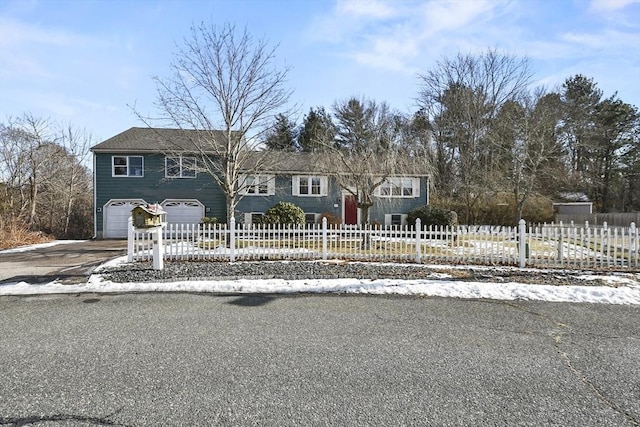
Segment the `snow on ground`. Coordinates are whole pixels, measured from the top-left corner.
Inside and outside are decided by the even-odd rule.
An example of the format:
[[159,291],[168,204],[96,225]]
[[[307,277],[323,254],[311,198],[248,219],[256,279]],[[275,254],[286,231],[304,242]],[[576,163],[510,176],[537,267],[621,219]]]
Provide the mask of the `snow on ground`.
[[[446,297],[470,299],[522,300],[537,300],[557,302],[572,302],[640,305],[640,286],[637,280],[621,275],[602,276],[588,275],[581,276],[586,282],[595,279],[608,280],[613,286],[556,286],[535,284],[479,282],[441,279],[431,280],[411,280],[389,279],[382,280],[336,279],[283,280],[277,279],[253,280],[183,281],[156,283],[115,283],[104,279],[99,273],[102,268],[126,262],[126,257],[120,257],[98,268],[86,283],[73,285],[63,284],[55,281],[43,284],[31,284],[23,282],[0,284],[0,295],[22,295],[64,293],[110,293],[133,292],[199,292],[222,293],[260,293],[279,294],[314,293],[387,294]],[[437,265],[440,270],[448,266]]]
[[[256,280],[182,281],[155,283],[117,283],[104,279],[100,274],[100,270],[126,263],[127,257],[123,256],[110,261],[96,268],[87,283],[69,285],[54,281],[42,284],[34,284],[23,282],[12,282],[0,284],[0,295],[28,295],[70,293],[174,292],[243,293],[293,294],[298,293],[333,293],[430,296],[470,299],[521,300],[536,300],[556,302],[572,302],[640,305],[640,286],[639,273],[600,275],[586,274],[578,276],[588,284],[581,286],[559,286],[510,282],[500,283],[464,281],[452,279],[409,280],[395,279],[374,280],[352,279],[319,279],[297,280],[272,279]],[[1,253],[19,252],[64,243],[72,243],[78,241],[58,241],[45,244],[18,248],[0,252]],[[598,279],[611,284],[611,286],[589,286],[588,282]],[[434,265],[430,267],[440,270],[464,268],[461,266]],[[482,269],[481,265],[473,267],[477,270]],[[497,269],[493,266],[486,268]]]

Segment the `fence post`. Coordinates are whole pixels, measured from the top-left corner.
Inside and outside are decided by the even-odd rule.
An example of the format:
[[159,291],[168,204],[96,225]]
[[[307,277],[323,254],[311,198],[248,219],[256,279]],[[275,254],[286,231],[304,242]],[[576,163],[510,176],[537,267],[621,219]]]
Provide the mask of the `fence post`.
[[153,270],[163,270],[164,265],[163,262],[164,255],[162,233],[162,227],[160,226],[153,231],[154,236],[153,239]]
[[235,239],[236,221],[234,217],[232,217],[229,222],[229,228],[230,250],[230,262],[234,262],[235,260]]
[[133,220],[131,216],[129,216],[127,224],[127,262],[132,264],[134,253],[134,235]]
[[327,218],[323,216],[322,221],[322,258],[323,260],[327,260]]
[[415,223],[416,241],[416,261],[419,265],[421,262],[421,238],[422,232],[421,219],[417,218]]
[[629,237],[630,235],[629,244],[629,266],[638,266],[638,255],[640,243],[638,240],[638,231],[634,222],[631,222],[630,226]]
[[526,263],[526,223],[524,219],[519,220],[519,264],[520,268],[525,267]]

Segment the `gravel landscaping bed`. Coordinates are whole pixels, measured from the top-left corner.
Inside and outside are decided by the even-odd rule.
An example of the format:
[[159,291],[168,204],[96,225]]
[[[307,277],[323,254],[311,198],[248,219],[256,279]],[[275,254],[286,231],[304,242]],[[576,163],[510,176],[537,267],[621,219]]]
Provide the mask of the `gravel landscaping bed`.
[[[181,262],[164,262],[164,270],[153,270],[151,262],[142,262],[122,265],[105,269],[99,272],[104,278],[118,283],[133,282],[166,282],[180,280],[227,280],[250,279],[283,279],[287,280],[306,279],[327,279],[352,278],[372,280],[383,279],[400,279],[457,280],[466,281],[535,283],[560,286],[573,285],[614,286],[610,282],[595,278],[587,280],[578,276],[587,274],[593,276],[605,273],[558,270],[519,269],[511,267],[442,267],[415,265],[335,261],[247,262],[238,262],[234,263],[222,262],[183,261]],[[620,273],[627,277],[631,277],[640,283],[639,275]]]

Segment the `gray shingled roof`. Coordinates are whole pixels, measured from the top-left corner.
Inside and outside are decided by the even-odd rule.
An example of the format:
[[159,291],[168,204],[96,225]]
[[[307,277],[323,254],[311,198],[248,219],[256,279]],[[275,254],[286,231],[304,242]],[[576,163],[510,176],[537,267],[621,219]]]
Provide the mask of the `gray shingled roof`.
[[[218,130],[207,131],[158,128],[143,128],[133,127],[92,147],[91,151],[101,153],[160,153],[164,151],[172,151],[197,152],[196,143],[200,145],[203,138],[214,138],[221,144],[224,140],[225,136],[223,132]],[[257,170],[261,170],[267,173],[322,173],[322,166],[318,163],[326,153],[305,153],[270,151],[256,151],[248,153],[250,156],[243,165],[245,170]],[[403,174],[417,176],[428,175],[426,164],[417,163],[410,166],[406,165]]]
[[213,138],[221,144],[224,139],[224,132],[217,130],[208,131],[198,130],[170,129],[162,128],[145,128],[133,127],[98,144],[92,147],[90,151],[97,152],[122,153],[125,152],[158,152],[171,150],[196,152],[196,143],[205,139]]
[[[322,156],[327,156],[327,153],[318,152],[314,153],[302,152],[263,151],[252,153],[254,158],[250,159],[245,166],[249,170],[257,169],[265,172],[278,173],[326,173],[327,164],[322,164]],[[428,169],[426,164],[422,162],[407,162],[411,164],[403,165],[402,175],[413,176],[424,176],[428,175]],[[254,161],[260,161],[262,165],[256,169]],[[336,161],[334,165],[336,169],[341,167],[340,163]],[[266,155],[267,159],[263,159]]]

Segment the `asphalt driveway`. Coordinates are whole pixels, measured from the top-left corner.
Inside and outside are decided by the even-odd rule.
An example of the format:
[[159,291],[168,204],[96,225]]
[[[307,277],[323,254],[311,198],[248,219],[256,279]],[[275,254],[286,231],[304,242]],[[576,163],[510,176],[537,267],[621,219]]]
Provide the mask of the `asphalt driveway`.
[[58,245],[21,252],[5,253],[0,253],[0,283],[24,281],[30,283],[46,283],[57,279],[63,283],[80,283],[85,282],[95,268],[108,260],[124,255],[126,251],[126,240],[89,240],[84,241]]

